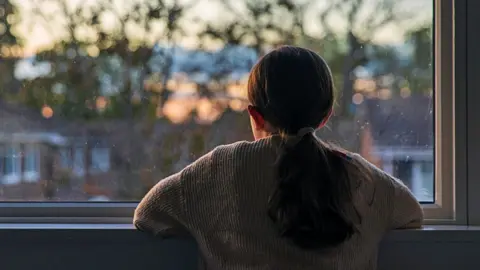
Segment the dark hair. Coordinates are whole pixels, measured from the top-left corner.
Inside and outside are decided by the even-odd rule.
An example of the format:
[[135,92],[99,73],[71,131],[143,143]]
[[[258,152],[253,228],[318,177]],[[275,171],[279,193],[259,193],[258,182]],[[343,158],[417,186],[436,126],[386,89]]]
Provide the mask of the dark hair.
[[[352,161],[341,151],[335,150],[317,138],[311,131],[301,137],[294,137],[300,130],[306,128],[317,128],[331,113],[334,102],[334,89],[331,71],[323,59],[312,51],[297,47],[283,46],[265,55],[252,69],[248,83],[248,96],[251,103],[276,130],[282,139],[279,148],[280,152],[275,165],[279,184],[269,200],[268,214],[277,226],[281,236],[292,240],[294,244],[305,249],[325,249],[333,247],[349,239],[356,231],[353,217],[348,208],[353,206],[351,183],[349,179]],[[292,138],[296,138],[296,142],[291,145]]]

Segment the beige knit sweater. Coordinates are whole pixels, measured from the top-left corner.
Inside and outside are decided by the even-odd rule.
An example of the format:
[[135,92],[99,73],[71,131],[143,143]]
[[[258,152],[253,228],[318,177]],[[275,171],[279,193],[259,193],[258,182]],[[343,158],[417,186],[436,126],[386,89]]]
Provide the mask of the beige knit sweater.
[[240,142],[216,148],[180,172],[160,181],[146,196],[141,202],[135,212],[134,223],[138,229],[158,235],[176,234],[185,232],[194,237],[198,244],[203,260],[204,267],[208,269],[321,269],[370,270],[376,268],[378,244],[388,230],[404,227],[413,222],[420,224],[423,218],[421,207],[408,189],[403,184],[376,168],[358,155],[352,154],[354,160],[360,162],[372,172],[369,180],[359,178],[354,193],[355,207],[362,217],[362,222],[358,228],[360,232],[328,254],[301,250],[278,236],[271,221],[266,214],[268,199],[277,184],[272,166],[276,158],[276,146],[278,138],[270,137],[254,142]]

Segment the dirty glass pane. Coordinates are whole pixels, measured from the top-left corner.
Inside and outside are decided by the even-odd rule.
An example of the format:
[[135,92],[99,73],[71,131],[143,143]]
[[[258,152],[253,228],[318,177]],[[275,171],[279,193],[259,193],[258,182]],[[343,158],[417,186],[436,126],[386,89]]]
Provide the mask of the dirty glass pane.
[[432,35],[433,0],[351,0],[341,1],[289,0],[138,0],[132,1],[80,0],[0,0],[0,200],[111,201],[137,201],[159,180],[179,170],[216,146],[240,140],[252,140],[246,108],[246,83],[248,72],[257,59],[276,46],[287,44],[307,47],[320,53],[330,64],[338,93],[335,115],[327,127],[317,132],[319,136],[360,154],[376,165],[404,181],[422,202],[434,202],[433,132]]

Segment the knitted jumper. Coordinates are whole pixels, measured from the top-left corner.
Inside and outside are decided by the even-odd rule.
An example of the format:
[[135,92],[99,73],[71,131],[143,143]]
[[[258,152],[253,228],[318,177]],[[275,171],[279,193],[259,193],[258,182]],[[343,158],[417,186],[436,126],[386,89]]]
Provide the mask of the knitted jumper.
[[328,252],[302,250],[286,239],[279,237],[277,230],[267,214],[268,201],[277,184],[273,165],[277,157],[278,138],[275,136],[252,142],[239,142],[229,145],[219,146],[181,171],[159,182],[142,200],[135,212],[134,223],[137,229],[159,235],[187,233],[196,240],[202,257],[202,266],[208,269],[264,269],[281,270],[285,269],[354,270],[376,270],[378,246],[384,235],[390,230],[405,227],[413,223],[420,225],[423,219],[423,212],[418,202],[406,186],[368,162],[357,154],[350,154],[351,161],[357,162],[367,170],[368,175],[359,175],[352,180],[353,203],[362,220],[357,227],[358,232],[351,238]]

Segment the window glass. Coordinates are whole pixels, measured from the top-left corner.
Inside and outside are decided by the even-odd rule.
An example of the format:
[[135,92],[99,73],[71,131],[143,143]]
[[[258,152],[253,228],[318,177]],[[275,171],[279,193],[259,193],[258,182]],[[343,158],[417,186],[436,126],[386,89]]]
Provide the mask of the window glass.
[[39,170],[39,150],[37,146],[33,145],[29,145],[25,147],[25,156],[24,154],[25,160],[25,171],[28,172],[38,172]]
[[104,172],[108,172],[110,168],[110,152],[108,148],[95,148],[91,150],[91,169],[94,171]]
[[83,176],[85,171],[85,151],[83,147],[76,147],[74,148],[73,163],[73,173],[77,176]]
[[17,146],[9,146],[6,148],[5,165],[5,175],[11,175],[20,174],[21,170],[20,169],[20,154]]
[[[261,55],[282,44],[291,44],[309,48],[321,54],[331,66],[338,97],[334,115],[326,128],[318,130],[318,137],[359,153],[376,165],[404,181],[422,202],[434,202],[434,143],[432,39],[433,0],[350,0],[340,1],[290,0],[157,0],[120,1],[100,0],[83,1],[49,0],[27,1],[6,0],[0,2],[0,132],[0,143],[4,146],[2,182],[21,185],[22,167],[27,172],[36,172],[49,183],[48,198],[41,194],[22,193],[22,187],[10,191],[15,198],[25,195],[25,201],[54,198],[58,201],[84,201],[88,200],[137,201],[160,179],[178,171],[217,145],[252,139],[246,107],[246,84],[249,71]],[[19,142],[37,146],[27,148],[24,156],[13,145]]]
[[26,146],[25,144],[24,159],[24,166],[23,177],[26,183],[27,182],[37,182],[40,178],[40,158],[39,160],[40,154],[40,150],[38,146],[33,144],[27,144]]
[[21,182],[21,156],[18,145],[9,145],[6,147],[6,151],[4,159],[4,173],[2,179],[2,184],[7,185],[17,184]]
[[65,169],[71,169],[72,167],[73,162],[72,157],[72,152],[71,148],[66,148],[66,147],[64,148],[60,148],[59,153],[59,158],[60,168]]

